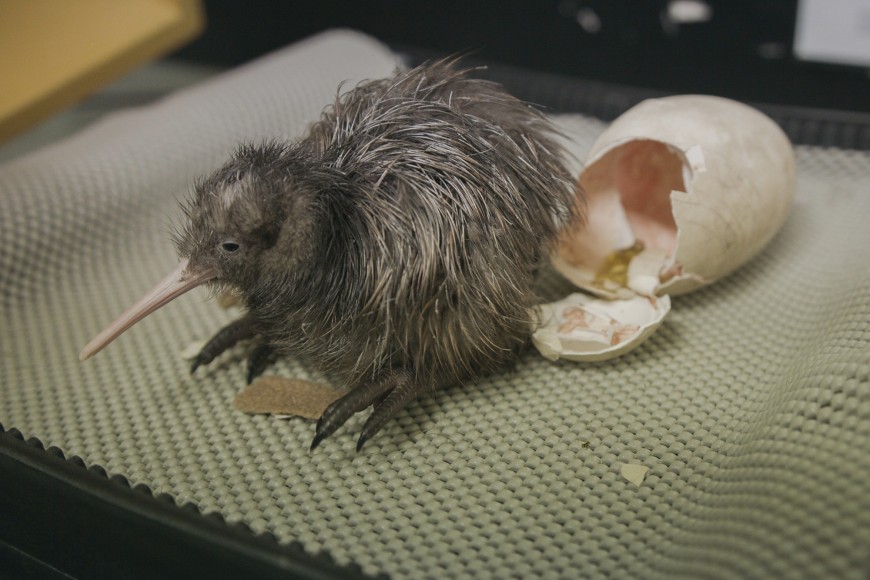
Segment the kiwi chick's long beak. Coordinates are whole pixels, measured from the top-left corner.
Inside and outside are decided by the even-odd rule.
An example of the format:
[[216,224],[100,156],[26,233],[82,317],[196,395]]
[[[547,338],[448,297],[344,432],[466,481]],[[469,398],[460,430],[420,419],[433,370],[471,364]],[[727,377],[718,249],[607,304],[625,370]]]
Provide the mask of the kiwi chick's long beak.
[[217,272],[213,269],[193,270],[188,270],[188,259],[181,260],[177,267],[160,282],[99,333],[80,353],[80,360],[84,361],[96,354],[126,330],[142,319],[182,294],[216,277]]

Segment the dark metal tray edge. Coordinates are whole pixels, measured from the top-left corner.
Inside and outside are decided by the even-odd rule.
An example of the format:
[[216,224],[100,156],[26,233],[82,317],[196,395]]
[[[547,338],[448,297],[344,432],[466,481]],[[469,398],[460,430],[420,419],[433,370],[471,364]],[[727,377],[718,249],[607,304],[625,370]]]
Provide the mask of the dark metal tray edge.
[[186,503],[180,506],[167,494],[155,495],[146,485],[131,486],[124,476],[110,475],[100,466],[89,466],[78,456],[67,458],[58,447],[46,448],[38,438],[27,438],[17,429],[6,430],[0,423],[0,575],[4,578],[259,578],[366,578],[357,565],[338,566],[328,554],[310,555],[298,543],[280,544],[272,534],[256,533],[243,523],[228,523],[217,513],[203,514],[196,505]]

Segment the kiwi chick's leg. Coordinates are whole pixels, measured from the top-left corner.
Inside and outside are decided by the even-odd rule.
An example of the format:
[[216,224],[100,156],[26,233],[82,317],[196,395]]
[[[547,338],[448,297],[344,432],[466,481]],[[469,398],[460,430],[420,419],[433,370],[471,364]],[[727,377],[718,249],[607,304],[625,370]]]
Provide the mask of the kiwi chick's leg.
[[270,361],[271,356],[273,355],[276,349],[275,345],[267,343],[260,343],[249,353],[247,360],[247,377],[246,375],[247,384],[251,384],[255,378],[264,372]]
[[254,326],[253,321],[250,317],[243,317],[229,324],[218,331],[205,345],[199,353],[193,360],[191,364],[191,373],[195,372],[199,366],[208,364],[213,361],[216,357],[242,340],[254,337],[256,333]]
[[397,375],[394,387],[381,399],[375,403],[374,410],[363,426],[357,441],[356,449],[359,452],[367,441],[372,437],[392,418],[413,399],[418,395],[417,385],[412,381],[411,373],[401,370],[401,375]]
[[315,430],[315,436],[311,444],[310,450],[314,450],[324,439],[328,437],[344,424],[352,416],[378,401],[385,401],[384,397],[401,382],[408,371],[392,369],[380,375],[376,380],[356,386],[346,394],[329,405],[318,420]]

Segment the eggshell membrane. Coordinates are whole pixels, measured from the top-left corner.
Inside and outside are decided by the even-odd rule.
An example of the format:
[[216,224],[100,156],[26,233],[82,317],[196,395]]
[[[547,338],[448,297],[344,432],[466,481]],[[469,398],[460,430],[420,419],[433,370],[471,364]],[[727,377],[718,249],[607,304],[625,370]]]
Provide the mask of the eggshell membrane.
[[587,195],[587,226],[566,234],[553,261],[556,268],[577,285],[592,292],[607,295],[590,283],[605,257],[640,240],[644,246],[665,255],[656,294],[676,294],[688,292],[727,275],[758,253],[780,228],[787,215],[795,190],[795,166],[793,150],[787,137],[773,121],[755,109],[731,100],[712,96],[684,95],[644,101],[618,118],[594,143],[579,179]]

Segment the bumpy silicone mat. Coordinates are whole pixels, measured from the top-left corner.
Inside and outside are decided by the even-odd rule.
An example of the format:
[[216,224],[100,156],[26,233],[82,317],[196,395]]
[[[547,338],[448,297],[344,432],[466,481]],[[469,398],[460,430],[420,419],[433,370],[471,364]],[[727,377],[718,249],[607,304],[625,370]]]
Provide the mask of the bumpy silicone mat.
[[[287,540],[297,539],[310,551],[328,550],[340,563],[357,562],[369,573],[385,572],[398,577],[628,576],[651,577],[864,577],[870,570],[870,233],[870,154],[800,148],[797,200],[784,228],[759,257],[730,277],[703,291],[677,299],[666,323],[648,342],[624,358],[599,364],[551,363],[530,351],[514,371],[465,388],[448,390],[409,407],[357,455],[353,436],[364,417],[356,418],[312,454],[307,451],[314,425],[302,420],[244,415],[230,405],[243,383],[243,350],[238,348],[192,378],[180,353],[192,340],[204,338],[233,317],[195,291],[139,324],[93,360],[79,364],[77,352],[90,337],[176,263],[167,229],[193,179],[219,164],[239,141],[298,135],[331,99],[340,81],[385,76],[395,67],[394,56],[373,40],[344,31],[312,39],[148,107],[112,116],[76,136],[0,167],[0,358],[0,422],[126,477]],[[604,127],[599,121],[574,116],[558,118],[582,152]],[[624,464],[642,464],[650,469],[640,486],[625,480],[619,471]],[[272,371],[287,376],[313,376],[293,360],[282,360]],[[570,291],[567,284],[552,274],[545,283],[552,298]]]

